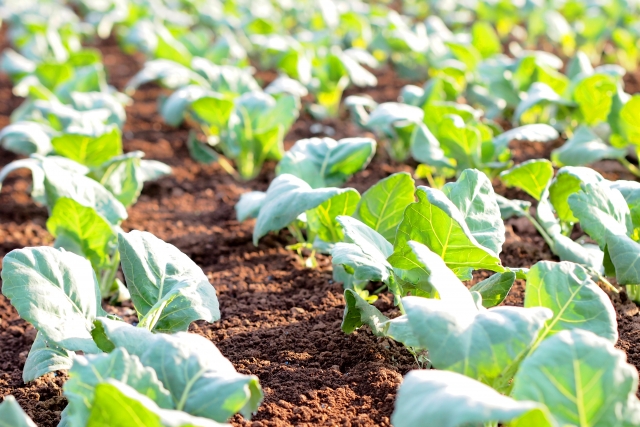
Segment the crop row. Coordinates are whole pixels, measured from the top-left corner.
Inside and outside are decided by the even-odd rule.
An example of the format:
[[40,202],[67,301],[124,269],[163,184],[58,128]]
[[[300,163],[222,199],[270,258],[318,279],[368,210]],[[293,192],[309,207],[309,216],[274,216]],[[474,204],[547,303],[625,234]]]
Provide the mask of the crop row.
[[[637,372],[614,347],[618,337],[615,311],[607,293],[624,292],[640,301],[640,184],[634,181],[610,181],[586,165],[612,158],[638,177],[640,96],[625,93],[624,72],[637,68],[638,9],[621,1],[514,6],[511,2],[452,3],[453,10],[427,2],[404,2],[404,16],[384,6],[353,2],[187,2],[177,5],[143,1],[94,4],[87,0],[78,6],[100,37],[115,33],[124,52],[143,52],[148,60],[124,90],[130,95],[143,83],[155,81],[172,91],[159,104],[159,112],[169,126],[185,123],[192,129],[187,146],[196,160],[218,163],[239,180],[257,177],[265,160],[277,160],[276,175],[266,192],[246,192],[235,207],[240,221],[255,217],[254,244],[268,233],[288,228],[302,262],[313,269],[316,253],[331,254],[335,280],[344,283],[345,311],[341,329],[347,334],[365,325],[374,333],[403,343],[422,369],[410,372],[398,391],[393,425],[640,426]],[[81,47],[83,25],[67,8],[38,14],[28,9],[11,14],[11,40],[17,50],[5,51],[3,68],[15,81],[14,93],[27,98],[0,135],[3,147],[32,157],[14,162],[0,172],[0,180],[17,167],[29,167],[34,175],[33,198],[49,207],[48,229],[56,238],[55,248],[29,248],[11,252],[4,258],[3,291],[22,316],[39,330],[25,367],[25,382],[57,369],[71,369],[65,392],[69,402],[60,425],[131,425],[109,419],[125,405],[147,417],[139,425],[209,425],[210,420],[224,422],[237,411],[248,417],[262,399],[256,378],[238,374],[207,339],[183,332],[193,320],[216,321],[219,317],[216,295],[200,269],[176,249],[146,233],[125,233],[118,227],[146,181],[167,172],[163,165],[142,160],[139,153],[122,154],[121,132],[127,96],[107,87],[99,54]],[[317,120],[338,116],[343,105],[356,125],[374,133],[392,160],[419,162],[415,175],[431,184],[419,187],[408,173],[392,174],[363,193],[341,186],[369,164],[379,146],[373,138],[300,139],[285,153],[283,139],[304,106]],[[520,216],[531,222],[561,262],[540,261],[528,269],[503,265],[500,256],[505,239],[504,220]],[[376,86],[377,80],[371,70],[385,63],[415,82],[428,79],[423,86],[405,85],[398,101],[378,104],[366,96],[341,97],[348,86]],[[510,148],[525,141],[549,142],[567,139],[548,159],[533,159],[514,166]],[[117,320],[101,308],[102,297],[124,298],[128,292],[139,316],[137,328]],[[500,307],[517,278],[527,281],[523,307]],[[511,200],[494,193],[492,179],[520,189],[535,201]],[[381,292],[389,292],[402,315],[389,319],[373,305]],[[279,72],[279,77],[262,89],[248,64]],[[478,269],[494,274],[471,287],[464,286]],[[525,48],[550,42],[553,53]],[[121,264],[127,287],[114,277]],[[0,410],[18,411],[9,399]],[[578,240],[570,238],[577,229],[585,234]]]

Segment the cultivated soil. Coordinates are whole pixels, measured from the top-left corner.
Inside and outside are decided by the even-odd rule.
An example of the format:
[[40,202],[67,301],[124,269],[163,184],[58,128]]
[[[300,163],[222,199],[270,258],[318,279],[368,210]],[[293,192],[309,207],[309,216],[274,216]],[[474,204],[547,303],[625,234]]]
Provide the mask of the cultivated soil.
[[[253,220],[241,224],[235,219],[234,206],[242,193],[252,190],[265,190],[274,176],[274,164],[267,164],[258,179],[245,183],[237,182],[216,165],[203,165],[192,160],[186,147],[187,127],[173,128],[164,125],[156,110],[158,96],[165,92],[156,86],[146,85],[135,93],[124,130],[124,151],[143,150],[148,158],[171,164],[174,175],[146,184],[139,200],[131,209],[123,228],[148,231],[179,248],[201,267],[217,291],[223,318],[212,325],[197,321],[189,330],[210,339],[241,373],[258,375],[266,400],[250,422],[236,416],[230,421],[237,426],[388,426],[397,388],[404,374],[417,367],[413,357],[402,346],[390,340],[376,338],[365,328],[347,336],[339,329],[344,307],[341,284],[332,282],[330,257],[318,256],[318,269],[304,269],[295,254],[284,247],[293,241],[287,232],[265,236],[256,248],[252,243]],[[32,326],[21,320],[6,298],[0,295],[0,397],[12,394],[40,427],[56,426],[66,401],[61,392],[67,374],[62,372],[48,374],[32,383],[24,384],[21,376],[26,356],[36,334]],[[30,173],[18,170],[8,178],[0,194],[0,258],[16,248],[51,244],[53,240],[46,229],[47,209],[35,204],[29,195]],[[506,221],[507,237],[501,257],[504,265],[527,268],[539,260],[554,259],[550,251],[533,227],[524,218]],[[618,315],[620,339],[617,346],[626,352],[630,363],[640,368],[640,318],[637,307],[623,296],[613,299]],[[111,83],[119,89],[143,64],[143,58],[123,55],[112,39],[99,43]],[[414,172],[416,164],[395,164],[381,148],[369,167],[345,184],[362,192],[381,179],[397,171]],[[404,83],[390,70],[378,71],[379,87],[365,92],[379,102],[395,100]],[[6,76],[0,76],[0,128],[10,123],[10,113],[22,102],[11,94],[11,83]],[[516,162],[548,156],[552,148],[563,142],[552,144],[513,144]],[[324,123],[334,138],[364,135],[345,115],[338,120],[329,120]],[[310,131],[311,118],[304,112],[285,140],[288,149],[296,140],[313,136]],[[595,167],[609,179],[633,179],[617,162],[601,162]],[[504,304],[522,305],[525,284],[519,280]],[[497,193],[531,201],[526,194],[495,183]],[[382,295],[376,306],[388,314],[395,314],[390,298]],[[105,308],[131,319],[132,305]],[[16,159],[13,154],[0,150],[0,167]],[[275,77],[274,73],[257,74],[266,83]],[[632,75],[629,86],[637,87],[637,80]],[[489,274],[478,272],[476,281]]]

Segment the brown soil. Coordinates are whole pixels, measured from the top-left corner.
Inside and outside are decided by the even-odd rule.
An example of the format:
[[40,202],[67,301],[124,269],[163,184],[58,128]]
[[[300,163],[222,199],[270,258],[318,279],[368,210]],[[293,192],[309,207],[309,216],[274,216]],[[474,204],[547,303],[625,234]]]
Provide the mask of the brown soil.
[[[365,328],[351,335],[342,334],[340,324],[344,307],[341,284],[332,281],[329,257],[319,256],[319,269],[304,269],[294,254],[284,248],[292,239],[286,232],[263,238],[257,248],[250,242],[254,222],[237,223],[233,207],[243,192],[256,189],[264,190],[274,175],[274,164],[268,164],[259,178],[247,183],[238,183],[216,165],[202,165],[191,160],[185,145],[188,129],[167,127],[156,113],[156,102],[161,89],[148,84],[135,94],[133,104],[127,108],[127,123],[124,130],[125,151],[143,150],[149,158],[163,161],[173,166],[173,175],[146,185],[137,204],[132,207],[123,228],[149,231],[187,254],[202,268],[217,291],[223,318],[214,324],[196,323],[190,329],[212,340],[240,372],[258,375],[265,392],[265,401],[251,422],[235,416],[231,423],[240,426],[304,426],[327,425],[356,426],[388,426],[397,387],[406,372],[417,367],[412,356],[401,346],[390,340],[376,338]],[[27,353],[35,337],[35,330],[20,318],[4,297],[0,296],[0,396],[13,395],[40,427],[55,426],[66,403],[61,393],[66,373],[49,374],[31,384],[23,384],[21,375]],[[46,229],[47,209],[35,205],[28,192],[30,177],[27,172],[16,172],[6,182],[0,196],[0,258],[14,248],[51,244],[52,239]],[[531,224],[521,219],[507,220],[507,238],[501,258],[506,266],[527,267],[542,259],[553,259],[550,251]],[[640,319],[636,305],[616,299],[620,336],[619,347],[627,352],[630,362],[640,368],[640,353],[636,353],[640,332]],[[100,45],[112,83],[120,89],[139,68],[143,58],[123,56],[112,41]],[[383,177],[400,170],[413,171],[415,165],[394,164],[381,149],[367,170],[356,175],[347,185],[363,191]],[[11,85],[6,77],[0,75],[0,126],[7,125],[11,111],[21,102],[11,95]],[[367,92],[380,102],[395,99],[402,84],[390,74],[382,88]],[[513,147],[517,161],[549,154],[549,145],[532,144]],[[309,130],[311,119],[304,113],[286,138],[287,147],[299,139],[312,136]],[[327,120],[325,124],[335,129],[335,138],[364,134],[344,117],[339,120]],[[511,305],[522,304],[525,283],[519,281],[505,303]],[[608,175],[629,177],[612,162],[604,162],[597,167]],[[395,313],[389,298],[383,295],[375,305],[388,314]],[[505,188],[496,182],[497,191],[510,197],[528,199],[522,192]],[[0,150],[0,165],[5,165],[16,158],[10,153]],[[114,309],[121,314],[131,313],[129,305]],[[479,272],[476,279],[487,276],[485,272]],[[261,75],[267,81],[269,73]]]

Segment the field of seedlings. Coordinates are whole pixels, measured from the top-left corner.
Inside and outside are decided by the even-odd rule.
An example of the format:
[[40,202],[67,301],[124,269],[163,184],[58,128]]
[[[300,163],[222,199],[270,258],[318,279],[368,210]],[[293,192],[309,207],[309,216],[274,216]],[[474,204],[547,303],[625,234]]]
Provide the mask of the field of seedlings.
[[640,359],[640,0],[0,0],[0,427],[309,427],[313,426],[476,427],[640,427],[638,376]]

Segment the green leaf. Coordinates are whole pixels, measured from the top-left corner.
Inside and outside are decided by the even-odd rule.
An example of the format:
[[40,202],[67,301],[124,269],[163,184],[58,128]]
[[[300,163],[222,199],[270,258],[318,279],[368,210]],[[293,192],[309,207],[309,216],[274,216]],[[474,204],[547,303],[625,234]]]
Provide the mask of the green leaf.
[[204,87],[197,85],[187,85],[189,86],[182,87],[175,91],[163,101],[159,109],[164,122],[170,126],[178,127],[183,122],[185,114],[190,105],[205,96],[211,93],[211,91]]
[[335,243],[343,240],[342,232],[336,219],[339,216],[349,216],[354,213],[360,199],[359,193],[353,189],[346,189],[348,190],[336,195],[325,201],[318,206],[307,211],[307,215],[308,229],[325,242]]
[[590,184],[594,184],[605,180],[600,174],[592,169],[584,167],[579,167],[565,166],[559,170],[549,189],[549,198],[560,220],[573,223],[578,222],[578,218],[574,216],[569,205],[568,200],[570,195],[579,191],[581,187],[581,183]]
[[47,341],[68,350],[93,353],[98,351],[90,335],[94,319],[103,313],[97,279],[89,261],[72,253],[48,247],[16,249],[5,256],[1,274],[3,283],[2,292],[12,303],[22,318],[34,325]]
[[551,317],[551,311],[545,308],[500,307],[480,311],[461,308],[455,300],[447,299],[438,300],[418,297],[405,297],[402,301],[414,334],[421,346],[429,351],[429,358],[435,368],[457,372],[502,390],[506,389],[522,358],[534,343],[546,320]]
[[191,130],[187,139],[187,147],[189,151],[190,156],[195,160],[201,163],[210,164],[219,161],[219,155],[213,148],[197,139],[196,134],[193,130]]
[[58,199],[53,207],[51,215],[47,221],[47,229],[56,239],[55,246],[74,252],[76,248],[81,250],[77,254],[90,260],[94,269],[98,271],[110,262],[110,256],[117,237],[111,225],[92,208],[83,206],[69,198],[63,197]]
[[547,323],[539,338],[539,342],[551,335],[567,330],[581,329],[591,331],[615,344],[618,338],[616,315],[615,311],[607,295],[590,277],[586,270],[580,265],[568,262],[557,263],[546,261],[540,261],[532,267],[528,272],[524,307],[545,307],[553,310],[553,316]]
[[550,180],[553,178],[554,170],[551,162],[545,159],[533,159],[524,162],[500,174],[501,180],[509,187],[518,187],[539,201],[548,187]]
[[419,346],[407,321],[406,316],[402,316],[394,319],[389,319],[385,316],[374,306],[365,301],[355,290],[347,289],[344,294],[345,300],[345,309],[341,328],[346,334],[350,334],[364,325],[368,325],[374,335],[380,337],[388,337],[402,343],[407,346],[415,347]]
[[628,143],[636,146],[640,146],[640,123],[637,119],[640,115],[640,95],[633,95],[622,107],[619,113],[619,124],[621,133]]
[[477,292],[482,296],[482,305],[486,308],[497,306],[505,299],[511,289],[516,278],[516,274],[512,271],[508,271],[503,273],[497,273],[471,287],[469,290]]
[[562,261],[568,261],[580,264],[586,267],[592,268],[596,271],[601,271],[603,263],[604,252],[597,245],[589,244],[580,244],[572,240],[568,237],[560,233],[557,233],[552,236],[554,243],[554,251]]
[[110,342],[116,347],[123,347],[132,355],[137,356],[142,364],[155,370],[159,379],[170,393],[177,409],[198,416],[209,418],[222,423],[237,412],[248,418],[258,407],[263,395],[256,377],[237,373],[231,364],[208,339],[196,334],[181,332],[172,335],[164,334],[154,334],[142,328],[137,328],[124,323],[100,317],[95,323],[102,325],[103,340]]
[[92,169],[90,176],[100,183],[107,189],[125,206],[129,206],[136,202],[142,190],[145,181],[157,178],[171,172],[170,168],[162,163],[156,162],[161,168],[155,176],[146,177],[142,169],[143,161],[141,158],[145,155],[140,150],[122,155],[114,157],[101,164],[99,167]]
[[524,427],[554,427],[555,425],[544,406],[533,401],[517,401],[501,394],[486,385],[458,373],[436,370],[413,370],[406,375],[399,389],[391,422],[396,427],[460,427],[472,425],[494,425],[499,422],[505,425]]
[[137,392],[156,403],[160,407],[166,409],[174,409],[174,404],[170,394],[158,379],[155,370],[142,365],[138,357],[130,355],[124,348],[118,348],[110,353],[84,357],[80,356],[76,357],[69,373],[69,377],[64,386],[64,394],[69,402],[65,417],[70,425],[85,426],[94,407],[101,404],[97,400],[96,387],[110,380],[116,380],[129,386]]
[[120,130],[115,127],[110,131],[98,136],[93,135],[75,134],[65,134],[58,136],[52,138],[51,143],[57,154],[68,158],[90,167],[95,167],[100,165],[113,157],[122,154],[122,140]]
[[196,320],[204,320],[211,323],[221,318],[215,290],[199,267],[186,255],[172,245],[166,243],[147,232],[132,231],[118,236],[122,267],[128,288],[136,310],[142,319],[154,308],[165,304],[154,330],[162,332],[186,331],[191,323]]
[[37,427],[36,425],[22,409],[13,396],[10,395],[3,397],[3,401],[0,405],[0,427]]
[[629,237],[624,234],[617,234],[607,230],[606,233],[606,251],[608,251],[611,263],[614,268],[617,282],[621,285],[636,285],[640,284],[640,244],[634,241]]
[[259,212],[253,234],[253,241],[256,246],[259,240],[270,231],[277,231],[289,225],[301,214],[320,205],[331,198],[348,190],[336,188],[313,189],[304,181],[290,174],[284,174],[275,178],[271,183],[266,193],[265,200]]
[[479,164],[481,159],[481,136],[480,132],[476,127],[466,124],[460,116],[450,115],[443,118],[438,127],[437,134],[441,146],[446,156],[455,159],[457,168],[460,169],[472,168]]
[[471,28],[472,43],[482,56],[483,58],[487,58],[495,54],[502,52],[502,47],[500,39],[496,32],[489,22],[482,21],[476,21]]
[[527,93],[527,97],[519,103],[514,113],[514,121],[521,121],[523,115],[535,106],[558,105],[572,105],[572,103],[563,99],[558,93],[547,84],[541,82],[537,82],[532,84]]
[[441,147],[439,142],[425,124],[419,124],[415,129],[411,137],[411,153],[414,159],[421,163],[437,168],[444,168],[455,169],[455,166],[450,159],[446,157]]
[[568,200],[572,213],[579,221],[582,229],[603,248],[606,244],[606,230],[619,234],[625,234],[633,229],[629,209],[624,198],[620,192],[611,188],[605,181],[594,184],[587,183],[581,184],[581,190],[570,195]]
[[491,182],[485,174],[477,170],[468,169],[462,172],[456,182],[447,183],[442,190],[447,197],[461,212],[471,233],[480,245],[490,249],[497,254],[501,253],[505,238],[504,224],[501,218],[499,207],[495,199],[495,194]]
[[238,221],[242,222],[249,218],[253,218],[257,217],[262,206],[265,200],[266,193],[261,191],[253,191],[242,194],[240,200],[236,203],[235,208]]
[[492,140],[496,153],[500,153],[506,149],[511,141],[549,142],[555,140],[559,137],[558,131],[546,124],[530,124],[511,129],[498,135]]
[[73,352],[70,352],[52,343],[48,343],[44,335],[40,332],[38,332],[35,340],[28,354],[23,371],[23,380],[25,383],[30,382],[42,376],[47,373],[62,370],[67,370],[71,367],[72,363]]
[[439,255],[458,277],[469,279],[472,269],[486,269],[494,271],[504,271],[497,254],[490,249],[480,245],[469,228],[462,213],[446,196],[442,191],[421,186],[416,191],[418,201],[409,205],[405,210],[403,220],[398,227],[393,255],[389,258],[389,262],[395,267],[410,270],[415,268],[415,261],[408,242],[412,240],[424,244],[432,251]]
[[614,348],[612,343],[587,331],[575,330],[562,332],[546,340],[522,363],[514,381],[514,387],[511,394],[515,399],[523,401],[534,400],[546,405],[553,416],[560,425],[573,425],[581,427],[600,426],[634,426],[640,418],[640,403],[635,395],[638,384],[638,375],[636,370],[625,361],[625,353]]
[[590,164],[603,159],[617,159],[625,156],[625,150],[614,148],[608,145],[587,127],[582,125],[577,128],[572,137],[563,144],[560,148],[553,150],[551,156],[553,161],[560,166],[582,166]]
[[411,175],[405,172],[399,172],[379,181],[365,192],[362,196],[353,216],[379,233],[392,244],[395,239],[396,231],[398,225],[402,220],[405,208],[415,200],[414,194],[415,188],[415,183]]
[[64,63],[51,63],[43,62],[36,66],[35,74],[41,83],[48,89],[52,91],[58,86],[72,77],[74,73],[73,67],[71,65]]
[[616,82],[613,76],[602,74],[595,74],[581,80],[576,86],[574,90],[573,96],[583,116],[586,125],[592,126],[606,120],[611,108],[612,102],[612,98],[616,91]]
[[180,411],[162,409],[151,400],[125,384],[115,380],[110,380],[95,387],[95,401],[86,427],[219,427],[228,426],[228,424],[222,424],[209,420],[192,416]]
[[27,155],[35,154],[46,155],[52,151],[51,138],[50,136],[54,131],[47,126],[36,122],[24,121],[9,124],[0,131],[0,142],[3,148],[18,154]]
[[352,175],[366,167],[375,153],[376,143],[372,138],[346,138],[336,141],[330,138],[312,138],[297,141],[294,145],[285,155],[278,165],[276,171],[278,175],[288,173],[304,180],[313,188],[320,188],[343,185]]
[[332,265],[337,266],[347,266],[358,281],[379,281],[389,284],[390,277],[393,267],[387,262],[387,258],[393,253],[393,248],[383,236],[363,223],[354,218],[346,216],[340,216],[335,219],[341,226],[347,243],[337,243],[332,250]]
[[118,224],[123,220],[127,218],[126,208],[106,189],[102,185],[90,178],[78,173],[65,169],[58,163],[48,158],[44,158],[40,164],[45,176],[44,185],[46,194],[47,203],[51,210],[58,199],[64,197],[72,199],[81,205],[92,208],[99,214],[112,224]]
[[192,102],[190,109],[195,113],[196,117],[206,123],[210,128],[217,129],[221,129],[226,126],[234,106],[233,101],[221,95],[212,95],[208,96],[202,97]]

